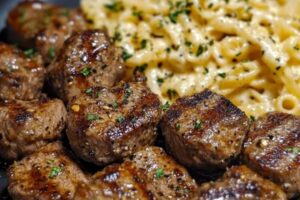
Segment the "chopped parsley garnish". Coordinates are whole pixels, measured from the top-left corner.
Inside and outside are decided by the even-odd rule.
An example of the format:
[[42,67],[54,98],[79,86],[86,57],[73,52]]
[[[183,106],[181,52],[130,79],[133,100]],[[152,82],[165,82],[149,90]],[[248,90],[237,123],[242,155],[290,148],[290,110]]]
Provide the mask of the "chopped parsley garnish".
[[127,99],[128,99],[133,92],[131,88],[127,88],[125,91],[125,95],[124,98]]
[[115,101],[112,103],[112,107],[115,109],[118,109],[119,105],[117,101]]
[[189,15],[191,11],[187,8],[193,4],[188,2],[186,3],[180,1],[176,3],[176,7],[173,11],[174,6],[172,5],[170,6],[172,11],[169,13],[169,18],[172,23],[177,23],[177,19],[180,14],[184,14]]
[[122,55],[123,60],[125,61],[131,58],[133,55],[128,52],[124,49]]
[[209,73],[209,69],[205,67],[203,73],[203,75],[205,75]]
[[250,116],[250,119],[253,123],[256,119],[255,116],[251,115]]
[[144,19],[142,17],[142,11],[140,11],[134,10],[132,13],[132,15],[136,17],[140,20]]
[[293,48],[298,51],[300,50],[300,47],[296,46]]
[[62,169],[63,168],[57,167],[52,167],[52,168],[49,174],[49,178],[55,178],[56,177],[61,173]]
[[164,82],[164,78],[158,77],[157,78],[157,82],[160,87]]
[[148,64],[143,64],[143,65],[135,67],[134,72],[135,75],[138,71],[139,72],[143,73],[148,66]]
[[170,105],[171,104],[167,101],[164,105],[161,106],[161,108],[163,111],[167,111],[169,109]]
[[290,147],[286,148],[286,150],[287,151],[296,155],[300,154],[300,148],[296,147]]
[[116,120],[118,123],[122,123],[125,119],[125,117],[121,115],[119,116],[118,116]]
[[201,120],[197,119],[194,125],[195,130],[196,129],[200,129],[202,125],[202,124]]
[[51,47],[48,49],[48,53],[51,59],[54,59],[55,55],[55,48],[53,47]]
[[88,121],[92,121],[99,120],[100,119],[99,115],[95,114],[88,114],[86,117],[86,118]]
[[86,77],[90,75],[91,75],[92,71],[92,69],[88,67],[84,67],[86,68],[82,69],[80,73],[84,76]]
[[192,45],[192,42],[188,41],[185,41],[185,45],[189,47]]
[[140,42],[142,43],[140,44],[142,49],[145,49],[147,46],[148,40],[144,39]]
[[93,92],[93,88],[89,88],[85,90],[86,95],[87,94],[91,94]]
[[122,40],[122,36],[120,32],[119,31],[115,31],[115,32],[112,38],[113,42],[120,41]]
[[27,58],[33,58],[35,54],[35,50],[33,49],[27,49],[29,50],[25,50],[24,53]]
[[222,72],[224,73],[218,73],[218,77],[219,76],[222,78],[226,78],[226,73]]
[[172,99],[178,96],[178,94],[176,90],[174,89],[169,89],[167,90],[167,94],[170,100],[171,99]]
[[196,55],[196,56],[200,56],[201,55],[205,52],[207,51],[207,46],[205,45],[200,44],[197,50]]
[[175,126],[176,130],[178,130],[182,127],[181,126],[178,122]]
[[163,178],[164,172],[165,171],[161,168],[157,169],[155,174],[155,178],[160,179],[162,176]]
[[123,10],[124,8],[123,3],[121,1],[117,1],[113,0],[112,2],[104,5],[104,7],[113,12],[118,12]]

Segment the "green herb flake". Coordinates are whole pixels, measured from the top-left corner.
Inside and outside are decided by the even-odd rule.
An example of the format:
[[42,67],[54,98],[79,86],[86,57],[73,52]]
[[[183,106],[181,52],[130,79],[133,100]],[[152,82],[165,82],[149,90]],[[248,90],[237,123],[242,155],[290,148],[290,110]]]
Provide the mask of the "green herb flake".
[[164,174],[164,170],[162,168],[158,168],[156,171],[155,176],[156,179],[158,179],[162,178]]
[[202,121],[198,119],[197,119],[194,125],[195,130],[196,129],[200,129],[202,125]]
[[113,0],[112,2],[104,5],[105,8],[113,12],[118,12],[124,10],[124,6],[122,2],[121,1],[117,1]]
[[167,90],[167,94],[170,100],[171,99],[172,99],[178,96],[178,94],[176,90],[174,89],[169,89]]
[[61,173],[62,169],[63,168],[57,167],[52,167],[50,173],[49,174],[49,178],[55,178],[56,177]]
[[86,117],[86,119],[89,121],[93,121],[98,120],[101,118],[96,114],[88,114]]
[[161,108],[163,111],[167,111],[169,109],[170,105],[171,104],[167,101],[164,105],[161,106]]
[[143,64],[143,65],[135,67],[134,72],[135,75],[138,71],[139,72],[143,73],[148,66],[148,64]]
[[251,115],[250,116],[250,119],[253,123],[256,119],[255,116]]
[[33,58],[35,54],[36,53],[34,49],[29,49],[24,51],[24,55],[28,58]]
[[84,76],[86,77],[90,75],[91,75],[92,71],[92,69],[88,67],[84,67],[86,68],[82,69],[80,73]]
[[117,101],[113,101],[112,106],[115,110],[118,109],[119,105]]
[[125,117],[121,115],[119,116],[118,116],[116,120],[118,123],[122,123],[125,119]]
[[218,73],[218,76],[222,78],[226,78],[226,73],[222,72],[224,73]]
[[128,52],[124,49],[122,55],[123,60],[126,61],[132,57],[133,55]]
[[209,69],[205,67],[203,73],[203,75],[205,75],[209,73]]
[[161,86],[164,82],[164,78],[158,77],[157,76],[157,80],[156,80],[159,86]]
[[148,41],[149,40],[143,39],[140,44],[141,45],[141,49],[145,49],[147,47]]
[[197,50],[196,55],[196,56],[200,56],[201,55],[208,50],[207,46],[205,45],[200,44]]
[[142,11],[140,11],[134,10],[132,13],[133,16],[139,18],[137,19],[142,20]]
[[93,92],[93,88],[89,88],[85,90],[86,95],[87,94],[91,94]]
[[297,45],[293,48],[298,51],[300,50],[300,46],[299,48]]
[[112,38],[113,42],[120,41],[122,40],[122,36],[120,32],[119,31],[115,31],[115,32]]
[[48,54],[52,60],[53,59],[54,59],[56,53],[55,52],[55,48],[54,47],[50,47],[48,50]]
[[300,154],[300,148],[298,147],[288,147],[287,146],[286,151],[293,154],[298,155]]
[[178,122],[175,126],[176,130],[178,130],[182,127],[181,126]]

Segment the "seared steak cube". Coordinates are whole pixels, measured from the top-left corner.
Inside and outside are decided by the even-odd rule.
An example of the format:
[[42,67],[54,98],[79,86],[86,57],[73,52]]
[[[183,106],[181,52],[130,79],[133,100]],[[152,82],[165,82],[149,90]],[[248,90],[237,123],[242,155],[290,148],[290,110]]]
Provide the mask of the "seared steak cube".
[[225,98],[208,90],[202,92],[188,97],[179,98],[164,115],[161,124],[162,132],[165,137],[167,146],[174,157],[183,165],[190,168],[211,171],[225,168],[231,160],[237,156],[240,152],[245,135],[248,130],[249,122],[247,117],[244,113]]
[[281,185],[289,197],[298,196],[300,195],[300,117],[278,112],[271,112],[257,119],[252,125],[246,139],[244,146],[244,152],[243,154],[245,162],[254,170],[266,177]]

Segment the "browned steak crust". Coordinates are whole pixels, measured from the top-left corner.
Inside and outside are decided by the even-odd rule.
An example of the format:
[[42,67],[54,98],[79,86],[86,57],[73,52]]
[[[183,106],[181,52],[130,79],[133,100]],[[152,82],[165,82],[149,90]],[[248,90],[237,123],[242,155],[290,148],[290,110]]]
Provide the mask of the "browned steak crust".
[[209,171],[213,171],[227,166],[229,162],[239,154],[241,150],[243,140],[248,130],[249,122],[247,116],[227,99],[208,90],[202,92],[188,97],[179,98],[164,115],[161,124],[162,132],[165,137],[167,146],[170,150],[173,156],[182,164],[190,168],[200,169]]
[[67,116],[66,110],[62,101],[57,99],[50,100],[46,98],[42,98],[38,100],[26,101],[9,101],[0,103],[0,157],[11,160],[19,158],[32,153],[42,146],[61,138],[61,131],[64,129]]
[[36,55],[27,55],[23,52],[15,47],[5,44],[0,42],[0,99],[10,99],[31,100],[35,98],[38,98],[41,92],[44,82],[45,71],[41,57],[42,56]]
[[92,185],[83,184],[78,188],[75,199],[77,200],[82,199],[117,199],[132,200],[141,199],[139,200],[157,199],[161,200],[168,199],[192,199],[195,194],[197,186],[194,180],[189,175],[186,170],[175,162],[159,147],[148,147],[134,154],[133,158],[126,160],[122,165],[112,165],[107,167],[102,171],[94,175],[92,179]]
[[97,86],[111,87],[120,81],[123,75],[124,71],[122,60],[121,60],[119,51],[112,45],[108,36],[105,32],[98,30],[89,30],[74,35],[65,42],[63,49],[49,67],[50,83],[57,95],[66,101],[68,101],[73,97],[80,94],[84,90],[90,87]]
[[264,176],[269,178],[281,185],[288,195],[288,197],[296,196],[300,196],[300,117],[278,112],[271,112],[257,119],[252,125],[246,139],[244,146],[244,151],[243,156],[246,163],[253,169]]
[[254,172],[245,166],[237,166],[231,168],[224,174],[222,178],[214,182],[206,183],[200,186],[197,199],[202,200],[215,200],[219,199],[226,200],[271,200],[286,200],[287,198],[285,194],[280,187],[268,180],[264,179]]
[[81,183],[87,183],[88,181],[83,173],[76,164],[66,154],[61,143],[57,142],[48,145],[42,148],[37,152],[13,164],[8,171],[9,185],[8,189],[10,194],[13,199],[32,200],[72,200],[76,191],[77,186]]
[[121,159],[132,154],[144,146],[153,144],[156,138],[156,126],[160,119],[161,114],[160,107],[160,102],[157,96],[150,91],[149,88],[142,83],[124,83],[110,89],[96,87],[90,88],[70,102],[69,108],[70,112],[68,118],[68,123],[67,133],[71,146],[78,156],[87,161],[99,165],[104,165]]

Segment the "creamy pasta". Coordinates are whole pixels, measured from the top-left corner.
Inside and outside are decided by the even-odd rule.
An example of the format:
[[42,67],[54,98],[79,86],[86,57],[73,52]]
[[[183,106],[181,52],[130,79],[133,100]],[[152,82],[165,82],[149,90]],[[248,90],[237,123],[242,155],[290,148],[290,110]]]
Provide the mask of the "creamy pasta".
[[227,97],[249,115],[257,116],[269,111],[281,111],[299,115],[300,111],[300,7],[298,0],[147,0],[82,0],[82,8],[95,28],[106,28],[117,46],[123,49],[123,57],[132,72],[141,71],[146,75],[148,84],[152,91],[158,94],[163,101],[173,101],[178,97],[192,94],[208,88]]

